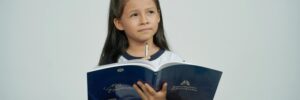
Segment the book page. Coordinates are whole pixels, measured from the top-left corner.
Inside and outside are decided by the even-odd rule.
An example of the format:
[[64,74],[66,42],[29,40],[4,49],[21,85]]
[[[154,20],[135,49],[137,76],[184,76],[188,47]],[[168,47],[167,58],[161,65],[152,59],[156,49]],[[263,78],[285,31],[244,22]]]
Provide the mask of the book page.
[[169,63],[165,63],[161,65],[160,66],[157,70],[161,70],[165,68],[170,67],[173,65],[184,64],[188,64],[190,63],[182,62],[167,62]]
[[97,66],[89,71],[89,72],[93,71],[106,69],[109,68],[117,67],[127,65],[135,65],[139,66],[144,67],[153,71],[157,71],[159,69],[157,69],[152,65],[150,61],[139,59],[137,60],[131,60],[124,62],[119,63],[115,63],[99,66]]

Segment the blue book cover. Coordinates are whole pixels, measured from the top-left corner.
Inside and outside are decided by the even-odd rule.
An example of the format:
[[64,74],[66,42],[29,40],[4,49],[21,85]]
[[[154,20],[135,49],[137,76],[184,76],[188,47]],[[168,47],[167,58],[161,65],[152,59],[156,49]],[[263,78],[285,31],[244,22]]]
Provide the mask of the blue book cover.
[[155,67],[148,61],[138,60],[122,63],[118,63],[100,66],[87,73],[88,91],[88,100],[142,100],[139,96],[132,86],[132,85],[138,81],[146,82],[147,83],[157,90],[160,90],[163,83],[166,82],[168,83],[167,90],[167,100],[213,100],[219,82],[222,74],[222,72],[220,71],[196,65],[184,63],[174,62],[166,63],[159,67]]

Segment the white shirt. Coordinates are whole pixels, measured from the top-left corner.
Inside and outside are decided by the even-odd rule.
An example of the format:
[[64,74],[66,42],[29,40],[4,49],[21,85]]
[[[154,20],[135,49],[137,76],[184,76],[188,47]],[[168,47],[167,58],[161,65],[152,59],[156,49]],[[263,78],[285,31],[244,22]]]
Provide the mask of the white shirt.
[[[151,55],[150,61],[153,65],[158,67],[163,64],[170,62],[186,62],[183,59],[174,53],[170,51],[162,49],[160,49],[160,50],[155,53],[156,54]],[[140,57],[136,57],[132,56],[127,53],[125,53],[121,55],[118,60],[118,63],[123,62],[125,62],[129,60],[137,59],[141,59]]]

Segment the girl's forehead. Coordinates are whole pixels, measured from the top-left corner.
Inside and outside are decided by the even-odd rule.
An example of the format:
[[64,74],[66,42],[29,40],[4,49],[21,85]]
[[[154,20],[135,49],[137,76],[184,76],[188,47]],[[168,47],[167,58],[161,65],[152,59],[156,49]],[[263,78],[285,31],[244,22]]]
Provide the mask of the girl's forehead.
[[143,9],[156,8],[156,6],[154,0],[127,0],[127,1],[125,5],[124,10],[134,10]]

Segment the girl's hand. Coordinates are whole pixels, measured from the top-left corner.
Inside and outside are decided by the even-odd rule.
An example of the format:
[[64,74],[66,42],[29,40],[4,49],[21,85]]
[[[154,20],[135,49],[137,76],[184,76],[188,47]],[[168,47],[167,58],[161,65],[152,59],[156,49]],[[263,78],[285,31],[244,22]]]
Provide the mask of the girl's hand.
[[138,86],[135,84],[133,84],[133,86],[134,88],[142,99],[143,100],[166,100],[167,87],[167,83],[164,83],[162,89],[160,91],[156,92],[150,85],[146,83],[144,84],[140,81],[137,82]]

